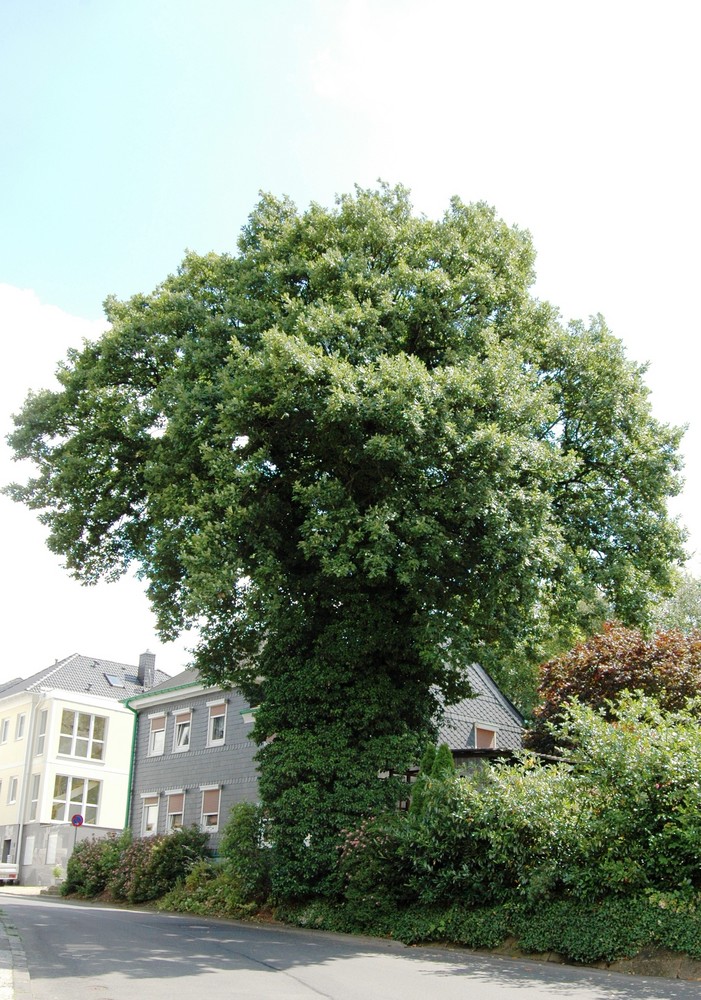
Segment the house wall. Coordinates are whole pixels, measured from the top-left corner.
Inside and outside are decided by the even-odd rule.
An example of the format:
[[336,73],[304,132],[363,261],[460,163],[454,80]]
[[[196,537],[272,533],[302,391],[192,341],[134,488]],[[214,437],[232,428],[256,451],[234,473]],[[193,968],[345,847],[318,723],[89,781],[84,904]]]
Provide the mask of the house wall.
[[[97,780],[101,784],[96,824],[103,828],[122,830],[126,816],[134,723],[134,714],[118,702],[102,698],[98,699],[71,692],[52,692],[51,697],[36,705],[37,718],[44,707],[49,711],[45,753],[42,759],[38,756],[33,759],[32,771],[42,773],[38,815],[39,822],[52,822],[56,775]],[[59,745],[61,722],[64,710],[92,715],[106,719],[104,751],[102,760],[87,759],[71,754],[62,753]]]
[[[21,791],[31,727],[32,697],[25,692],[0,705],[0,827],[9,827],[19,822]],[[0,832],[0,851],[2,851],[5,839]],[[0,853],[0,861],[4,859]]]
[[20,859],[20,883],[30,886],[49,886],[65,876],[67,862],[76,844],[86,839],[99,838],[118,833],[115,829],[96,826],[75,828],[69,824],[45,823],[29,823],[24,826],[22,833],[23,844]]
[[[55,690],[48,692],[21,693],[0,706],[0,859],[18,862],[21,882],[28,885],[52,884],[54,867],[59,866],[65,871],[65,862],[77,838],[123,829],[127,806],[134,716],[128,709],[114,700],[78,692]],[[60,746],[63,711],[105,719],[102,759],[85,758]],[[65,810],[56,805],[56,780],[59,776],[67,782],[70,791],[79,787],[80,778],[99,783],[99,796],[94,817],[67,796]],[[77,833],[69,816],[84,812],[86,821]],[[23,715],[25,720],[18,729],[18,718]],[[3,731],[9,737],[2,742]],[[3,719],[9,720],[4,730]],[[13,801],[8,802],[13,789]],[[56,818],[57,811],[65,814]]]
[[[238,693],[197,688],[181,692],[164,693],[155,704],[149,698],[144,706],[132,703],[139,713],[131,804],[130,826],[135,836],[167,832],[168,793],[184,793],[182,826],[202,825],[203,791],[217,787],[221,788],[217,829],[209,828],[211,848],[217,849],[222,831],[232,807],[241,801],[258,802],[256,765],[252,760],[257,748],[251,739],[252,715],[246,701]],[[210,706],[224,701],[226,709],[224,740],[219,746],[209,746]],[[174,748],[175,713],[192,710],[190,741],[187,751]],[[151,720],[165,718],[165,732],[162,753],[150,753]],[[155,798],[157,802],[157,821],[152,831],[144,829],[146,807]]]

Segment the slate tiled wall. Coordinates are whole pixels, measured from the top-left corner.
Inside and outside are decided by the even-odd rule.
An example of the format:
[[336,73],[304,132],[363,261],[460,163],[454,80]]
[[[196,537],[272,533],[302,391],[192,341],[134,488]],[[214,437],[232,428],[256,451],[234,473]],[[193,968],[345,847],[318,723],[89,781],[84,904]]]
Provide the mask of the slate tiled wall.
[[[249,707],[242,697],[234,692],[209,691],[188,697],[186,692],[168,703],[140,711],[137,728],[135,765],[132,790],[130,824],[135,836],[140,836],[142,831],[144,795],[159,795],[158,833],[164,833],[166,828],[167,798],[163,792],[181,789],[185,791],[183,826],[200,825],[202,796],[200,786],[221,784],[221,801],[218,833],[211,835],[211,846],[216,848],[224,825],[234,804],[243,801],[257,802],[258,798],[256,768],[252,758],[257,748],[250,738],[253,724],[244,722],[242,712]],[[227,709],[224,745],[207,748],[207,738],[209,715],[208,702],[217,701],[222,696],[226,701]],[[190,745],[188,751],[172,752],[175,721],[173,711],[192,710]],[[165,747],[162,755],[149,756],[150,715],[166,712]]]

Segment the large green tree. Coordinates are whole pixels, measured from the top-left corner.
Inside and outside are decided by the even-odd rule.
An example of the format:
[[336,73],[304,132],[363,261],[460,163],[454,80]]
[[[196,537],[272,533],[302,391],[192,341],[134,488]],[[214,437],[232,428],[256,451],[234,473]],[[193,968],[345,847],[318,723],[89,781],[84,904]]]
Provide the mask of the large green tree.
[[50,527],[50,545],[82,581],[114,576],[134,563],[145,577],[163,638],[196,623],[202,636],[195,660],[207,680],[238,686],[260,705],[256,723],[263,797],[273,817],[278,895],[331,890],[338,831],[402,796],[391,776],[417,760],[432,731],[439,691],[449,701],[466,693],[463,666],[473,658],[494,665],[537,656],[545,637],[577,628],[594,601],[606,599],[625,621],[639,618],[651,593],[667,585],[670,562],[681,557],[681,533],[667,516],[666,499],[677,490],[679,432],[652,419],[642,368],[631,362],[601,319],[563,328],[554,309],[532,297],[534,253],[528,233],[506,225],[488,205],[453,202],[440,222],[414,215],[405,189],[384,187],[339,198],[332,210],[314,204],[302,214],[288,200],[262,196],[231,255],[187,256],[179,271],[150,294],[105,304],[111,329],[97,342],[71,352],[60,370],[61,390],[30,395],[10,439],[18,457],[34,459],[38,476],[13,492]]

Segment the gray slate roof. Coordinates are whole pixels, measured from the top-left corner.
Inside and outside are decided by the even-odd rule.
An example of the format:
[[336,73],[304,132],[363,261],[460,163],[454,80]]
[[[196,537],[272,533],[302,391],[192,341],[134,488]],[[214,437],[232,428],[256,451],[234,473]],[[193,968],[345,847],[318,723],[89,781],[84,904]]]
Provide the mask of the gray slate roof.
[[[35,692],[59,689],[64,690],[86,692],[97,696],[110,698],[119,701],[144,692],[144,687],[138,681],[138,666],[83,655],[75,653],[25,679],[18,678],[0,688],[0,699],[26,691]],[[159,685],[172,679],[164,671],[155,670],[155,683]],[[105,678],[107,674],[117,677],[123,682],[123,686],[114,686]]]
[[446,743],[455,751],[474,747],[474,724],[481,724],[494,727],[497,731],[497,746],[515,749],[520,748],[524,723],[524,719],[515,707],[497,686],[486,671],[478,664],[471,664],[468,668],[468,677],[474,696],[447,708],[439,730],[438,743]]

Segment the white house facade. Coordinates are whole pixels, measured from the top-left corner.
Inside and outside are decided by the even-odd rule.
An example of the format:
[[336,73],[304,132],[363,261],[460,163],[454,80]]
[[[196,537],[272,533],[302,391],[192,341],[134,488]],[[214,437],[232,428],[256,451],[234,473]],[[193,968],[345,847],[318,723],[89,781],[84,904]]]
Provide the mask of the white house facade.
[[26,680],[16,680],[0,689],[0,859],[17,863],[21,882],[30,885],[51,884],[59,868],[63,873],[68,856],[79,839],[124,829],[127,814],[135,716],[121,701],[152,686],[167,676],[155,669],[153,653],[142,654],[138,667],[75,654]]

